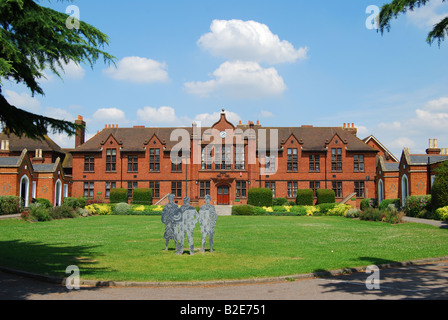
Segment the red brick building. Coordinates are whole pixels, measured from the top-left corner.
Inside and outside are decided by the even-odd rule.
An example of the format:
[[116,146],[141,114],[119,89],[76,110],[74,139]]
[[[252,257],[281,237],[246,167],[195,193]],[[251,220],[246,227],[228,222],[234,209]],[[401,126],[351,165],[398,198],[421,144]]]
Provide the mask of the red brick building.
[[7,135],[1,132],[0,137],[0,196],[20,196],[26,208],[31,203],[33,198],[46,198],[54,205],[60,205],[64,197],[70,196],[71,191],[71,165],[70,160],[71,156],[67,151],[62,149],[52,140],[47,136],[40,140],[35,140],[24,137],[18,137],[14,135]]
[[[127,188],[131,196],[133,188],[153,188],[155,203],[171,192],[179,200],[188,195],[192,203],[202,205],[205,194],[211,194],[213,205],[242,204],[247,202],[248,189],[255,187],[272,188],[275,198],[284,197],[294,201],[297,189],[334,189],[338,200],[356,193],[358,199],[375,196],[375,182],[377,150],[359,139],[354,124],[341,127],[263,127],[252,122],[235,125],[229,122],[223,112],[219,120],[210,128],[203,128],[195,124],[187,128],[149,128],[138,126],[131,128],[119,128],[115,125],[109,125],[88,141],[81,143],[84,138],[81,132],[76,148],[72,150],[73,182],[73,197],[100,197],[107,200],[112,188]],[[177,164],[173,156],[180,154],[178,149],[183,149],[182,162]],[[78,121],[83,124],[81,116]]]

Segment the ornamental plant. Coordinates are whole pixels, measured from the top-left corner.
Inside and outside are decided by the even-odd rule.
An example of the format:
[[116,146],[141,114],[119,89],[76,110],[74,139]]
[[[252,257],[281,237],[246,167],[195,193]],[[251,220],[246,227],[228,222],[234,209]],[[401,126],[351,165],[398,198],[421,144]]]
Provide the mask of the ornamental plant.
[[444,207],[437,209],[435,213],[435,217],[437,220],[448,221],[448,206]]
[[413,217],[423,218],[427,212],[431,210],[431,195],[426,195],[422,196],[410,196],[406,199],[405,204],[403,209],[406,215],[406,216]]

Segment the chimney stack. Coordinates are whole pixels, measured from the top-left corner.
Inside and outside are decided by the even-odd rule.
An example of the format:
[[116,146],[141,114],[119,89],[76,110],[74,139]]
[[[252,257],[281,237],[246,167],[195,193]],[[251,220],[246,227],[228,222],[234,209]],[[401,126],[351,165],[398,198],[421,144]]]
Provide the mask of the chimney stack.
[[343,128],[345,131],[349,132],[355,136],[357,136],[358,131],[357,130],[357,129],[354,124],[355,123],[344,123]]
[[442,150],[439,148],[438,147],[438,140],[436,139],[429,139],[429,147],[426,151],[427,154],[430,155],[440,155]]
[[82,127],[77,129],[76,131],[75,144],[75,148],[85,143],[85,128],[86,124],[84,121],[82,116],[80,115],[79,115],[77,120],[75,120],[75,124],[82,126]]

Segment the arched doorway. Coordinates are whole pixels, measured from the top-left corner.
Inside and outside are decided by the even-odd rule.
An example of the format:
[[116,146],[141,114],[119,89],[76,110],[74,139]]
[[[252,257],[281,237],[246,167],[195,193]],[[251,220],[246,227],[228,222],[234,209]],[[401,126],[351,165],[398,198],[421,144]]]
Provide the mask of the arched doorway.
[[381,203],[384,199],[384,185],[382,180],[380,178],[378,185],[378,204],[382,204]]
[[228,185],[221,185],[217,186],[217,204],[220,205],[229,205],[230,203],[230,186]]
[[402,206],[404,207],[406,199],[409,197],[409,181],[407,176],[405,174],[402,179]]
[[21,178],[20,183],[20,197],[22,201],[22,205],[25,207],[28,207],[29,205],[29,184],[30,186],[29,178],[25,175]]
[[60,180],[57,180],[55,186],[55,198],[54,205],[56,206],[60,206],[62,203],[62,184]]

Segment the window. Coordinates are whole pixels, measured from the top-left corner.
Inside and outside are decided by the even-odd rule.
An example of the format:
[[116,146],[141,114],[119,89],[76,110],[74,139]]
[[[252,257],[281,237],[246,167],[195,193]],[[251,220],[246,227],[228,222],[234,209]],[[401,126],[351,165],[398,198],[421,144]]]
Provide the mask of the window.
[[354,155],[354,172],[364,172],[364,155]]
[[160,149],[156,149],[152,148],[154,149],[150,149],[150,172],[159,172],[160,170]]
[[116,170],[116,160],[117,150],[115,149],[107,149],[106,152],[106,172],[115,172]]
[[245,181],[236,181],[236,198],[246,198],[247,196],[247,182]]
[[133,193],[133,189],[137,189],[138,187],[138,182],[134,181],[129,181],[128,184],[128,198],[132,198]]
[[231,146],[216,146],[215,149],[215,168],[218,170],[231,170],[231,161],[232,163],[231,154]]
[[212,146],[208,145],[202,149],[202,170],[211,170],[212,168],[212,159],[211,152]]
[[181,198],[182,196],[182,182],[172,182],[171,193],[175,195],[176,198]]
[[150,182],[149,186],[152,191],[154,199],[155,198],[160,198],[160,183],[157,181],[153,181],[155,182]]
[[313,190],[314,196],[316,199],[317,197],[317,190],[320,189],[320,182],[318,181],[311,181],[310,184],[310,189]]
[[288,182],[288,198],[295,198],[297,197],[298,183],[299,182]]
[[94,172],[94,156],[85,156],[84,161],[84,172]]
[[288,149],[287,152],[287,171],[297,172],[298,170],[298,156],[297,149],[295,148],[293,149]]
[[110,193],[111,189],[115,189],[116,187],[116,182],[106,182],[105,198],[110,198]]
[[84,182],[84,197],[87,198],[94,198],[94,182]]
[[128,172],[138,172],[138,156],[128,156]]
[[342,188],[342,182],[339,182],[336,181],[332,182],[332,188],[335,193],[336,198],[341,198],[343,197]]
[[271,182],[267,181],[265,183],[265,188],[270,189],[271,189],[273,194],[273,198],[277,197],[275,195],[275,182]]
[[332,148],[332,171],[342,171],[342,149],[340,148]]
[[245,154],[244,145],[237,145],[235,148],[235,169],[238,170],[244,170],[245,168]]
[[206,195],[210,195],[210,181],[201,181],[200,184],[200,198],[204,198]]
[[312,172],[320,172],[320,156],[318,155],[310,155],[309,158],[309,171]]
[[274,156],[266,156],[265,159],[265,172],[268,173],[275,173],[276,171],[276,157]]
[[365,182],[363,181],[356,181],[354,182],[355,188],[354,192],[356,192],[358,198],[364,198],[365,196]]

